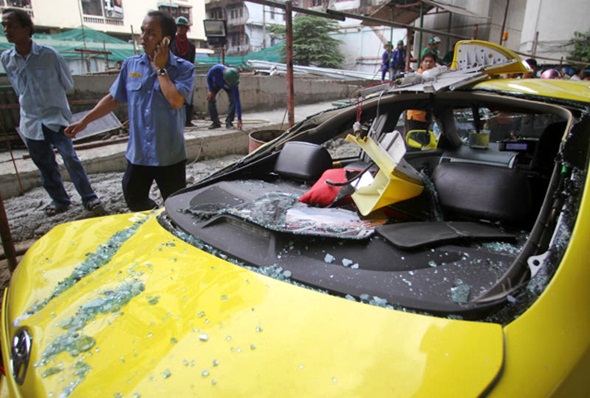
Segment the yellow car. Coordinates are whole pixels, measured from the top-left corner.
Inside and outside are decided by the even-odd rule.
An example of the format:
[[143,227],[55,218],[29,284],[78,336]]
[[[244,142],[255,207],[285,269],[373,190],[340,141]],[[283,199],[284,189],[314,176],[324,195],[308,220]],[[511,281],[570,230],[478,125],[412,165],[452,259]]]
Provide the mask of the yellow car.
[[[588,82],[503,78],[527,70],[517,54],[485,42],[467,41],[457,44],[454,67],[422,75],[409,74],[395,84],[362,92],[358,103],[313,115],[236,163],[171,196],[160,211],[103,217],[60,225],[34,244],[16,270],[2,302],[1,348],[5,374],[0,381],[0,397],[410,397],[493,397],[586,396],[590,388],[590,201],[588,186],[590,130],[590,88]],[[409,128],[407,110],[424,112],[424,129]]]

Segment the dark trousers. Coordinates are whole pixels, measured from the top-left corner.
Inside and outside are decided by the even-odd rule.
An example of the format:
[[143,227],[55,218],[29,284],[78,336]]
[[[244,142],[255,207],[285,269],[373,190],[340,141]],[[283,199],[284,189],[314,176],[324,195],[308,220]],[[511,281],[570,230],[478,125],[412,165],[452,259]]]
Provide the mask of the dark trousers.
[[49,195],[54,203],[60,205],[69,205],[71,202],[70,198],[63,185],[60,170],[55,158],[54,148],[57,149],[62,158],[71,180],[81,197],[84,205],[97,197],[91,186],[84,168],[73,147],[71,139],[64,134],[64,126],[57,133],[44,126],[42,126],[44,140],[37,140],[25,139],[31,158],[40,171],[42,185]]
[[173,165],[160,167],[152,166],[143,166],[137,165],[127,162],[127,167],[123,177],[122,185],[124,197],[127,205],[131,211],[142,211],[156,208],[159,206],[149,196],[149,192],[153,181],[155,181],[164,200],[173,193],[181,189],[186,187],[186,160]]
[[191,121],[192,121],[193,111],[193,105],[191,104],[185,103],[185,109],[186,115],[185,126],[192,126]]
[[[212,99],[208,101],[208,109],[210,118],[213,123],[221,124],[219,118],[219,116],[216,104],[216,97],[218,93],[222,88],[217,87],[213,90],[214,95]],[[231,91],[223,88],[224,91],[227,93],[229,102],[228,113],[225,121],[226,125],[232,123],[235,117],[235,105],[233,96],[231,95]]]

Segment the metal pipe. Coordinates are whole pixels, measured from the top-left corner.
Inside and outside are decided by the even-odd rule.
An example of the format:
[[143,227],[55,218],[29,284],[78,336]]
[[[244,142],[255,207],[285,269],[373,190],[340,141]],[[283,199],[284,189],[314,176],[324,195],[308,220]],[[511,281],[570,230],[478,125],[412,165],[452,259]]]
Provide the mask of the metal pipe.
[[[469,37],[462,35],[426,28],[385,20],[381,19],[363,16],[330,9],[326,9],[326,13],[331,16],[341,16],[347,18],[360,20],[364,22],[369,22],[383,26],[387,26],[410,29],[416,31],[420,32],[429,33],[436,35],[447,37],[453,37],[461,39],[469,39]],[[256,2],[261,0],[246,0]]]
[[[447,28],[449,32],[452,30],[452,16],[453,14],[449,12],[449,15],[448,24]],[[446,38],[447,42],[447,51],[454,49],[453,43],[451,43],[451,38],[449,37]]]
[[506,24],[508,11],[509,10],[510,0],[506,0],[506,4],[504,12],[503,21],[500,34],[500,39],[499,44],[502,45],[504,36],[504,32]]
[[[461,35],[416,26],[375,18],[329,9],[326,9],[326,12],[321,12],[299,7],[292,6],[292,10],[298,13],[313,15],[321,17],[343,21],[348,18],[374,23],[383,26],[411,29],[415,31],[423,32],[447,37],[453,37],[461,39],[469,39],[469,37]],[[257,4],[266,5],[281,9],[285,9],[285,4],[269,0],[245,0]]]
[[[418,65],[417,64],[419,70],[420,66],[420,65],[422,61],[422,52],[423,32],[419,31],[418,55],[417,59]],[[423,4],[421,1],[420,8],[419,16],[420,20],[420,28],[423,28],[424,15],[423,14]]]
[[410,70],[411,56],[411,48],[413,45],[414,32],[410,29],[406,29],[406,48],[405,63],[405,67],[404,72],[408,71]]
[[24,194],[24,189],[22,183],[21,178],[16,162],[14,155],[14,153],[10,144],[10,138],[4,126],[4,121],[1,115],[0,116],[0,123],[2,132],[4,132],[5,136],[5,140],[7,145],[15,171],[20,190],[20,195]]
[[293,9],[291,0],[287,0],[285,3],[285,17],[286,39],[286,53],[287,75],[287,101],[288,123],[289,128],[295,124],[294,105],[294,89],[293,66],[293,37],[292,14]]
[[0,191],[0,234],[9,269],[11,273],[16,269],[17,264],[15,247],[14,246],[11,235],[7,217],[4,206],[4,205]]
[[535,33],[532,50],[532,56],[535,57],[536,57],[537,46],[538,44],[539,31],[536,31]]

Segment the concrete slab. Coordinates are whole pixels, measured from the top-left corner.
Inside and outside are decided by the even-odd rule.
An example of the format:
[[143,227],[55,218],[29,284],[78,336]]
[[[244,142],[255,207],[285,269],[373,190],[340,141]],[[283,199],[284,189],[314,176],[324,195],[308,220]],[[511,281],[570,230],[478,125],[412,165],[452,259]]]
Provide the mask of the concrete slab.
[[[208,159],[233,154],[246,154],[248,150],[248,136],[252,131],[271,129],[285,130],[287,126],[287,111],[283,108],[274,110],[251,112],[245,112],[243,116],[244,130],[228,130],[224,128],[208,130],[209,121],[197,120],[193,122],[194,126],[185,129],[185,138],[189,163],[200,160]],[[15,196],[41,185],[38,170],[29,157],[27,150],[13,150],[12,156],[10,152],[0,152],[0,192],[4,200]],[[112,143],[101,146],[90,146],[77,148],[77,152],[88,174],[115,172],[123,172],[126,166],[125,152],[127,144],[126,140],[114,139]],[[295,106],[295,118],[296,122],[321,111],[335,107],[331,101]],[[69,176],[63,165],[61,158],[58,154],[56,158],[60,166],[64,180],[69,180]]]

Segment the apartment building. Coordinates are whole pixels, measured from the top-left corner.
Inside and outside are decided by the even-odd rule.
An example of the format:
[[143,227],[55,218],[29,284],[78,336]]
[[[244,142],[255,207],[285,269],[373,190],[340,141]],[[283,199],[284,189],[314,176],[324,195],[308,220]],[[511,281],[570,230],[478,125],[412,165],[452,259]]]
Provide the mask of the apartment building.
[[[569,41],[576,31],[587,32],[587,0],[566,0],[562,2],[543,0],[423,0],[292,0],[294,6],[322,11],[327,8],[379,19],[393,21],[441,32],[443,53],[452,47],[458,37],[482,39],[500,43],[511,49],[549,62],[567,57]],[[0,0],[0,9],[7,7],[20,7],[31,13],[40,32],[57,33],[83,25],[126,41],[137,38],[143,18],[149,10],[158,9],[168,12],[174,16],[185,16],[191,23],[190,37],[199,48],[208,48],[202,19],[226,20],[228,39],[225,55],[243,55],[275,45],[275,39],[268,33],[268,25],[285,23],[282,8],[241,0]],[[340,47],[346,58],[346,68],[359,70],[374,68],[375,59],[379,57],[384,42],[412,39],[414,53],[418,52],[434,34],[389,27],[378,24],[371,24],[348,18],[335,35],[343,43]],[[285,0],[276,0],[279,4]]]
[[206,14],[208,19],[225,20],[227,27],[227,38],[226,55],[242,55],[253,52],[258,51],[276,44],[276,39],[271,36],[267,29],[268,26],[273,24],[284,25],[285,21],[284,12],[281,8],[263,5],[242,0],[209,0],[205,5]]
[[0,0],[0,9],[9,8],[22,8],[31,14],[39,32],[52,33],[57,33],[83,25],[107,34],[127,41],[138,36],[143,18],[149,10],[160,10],[168,12],[174,17],[183,16],[187,18],[192,26],[187,36],[199,47],[206,47],[206,39],[202,20],[206,17],[203,0],[172,0],[168,1],[148,0]]

